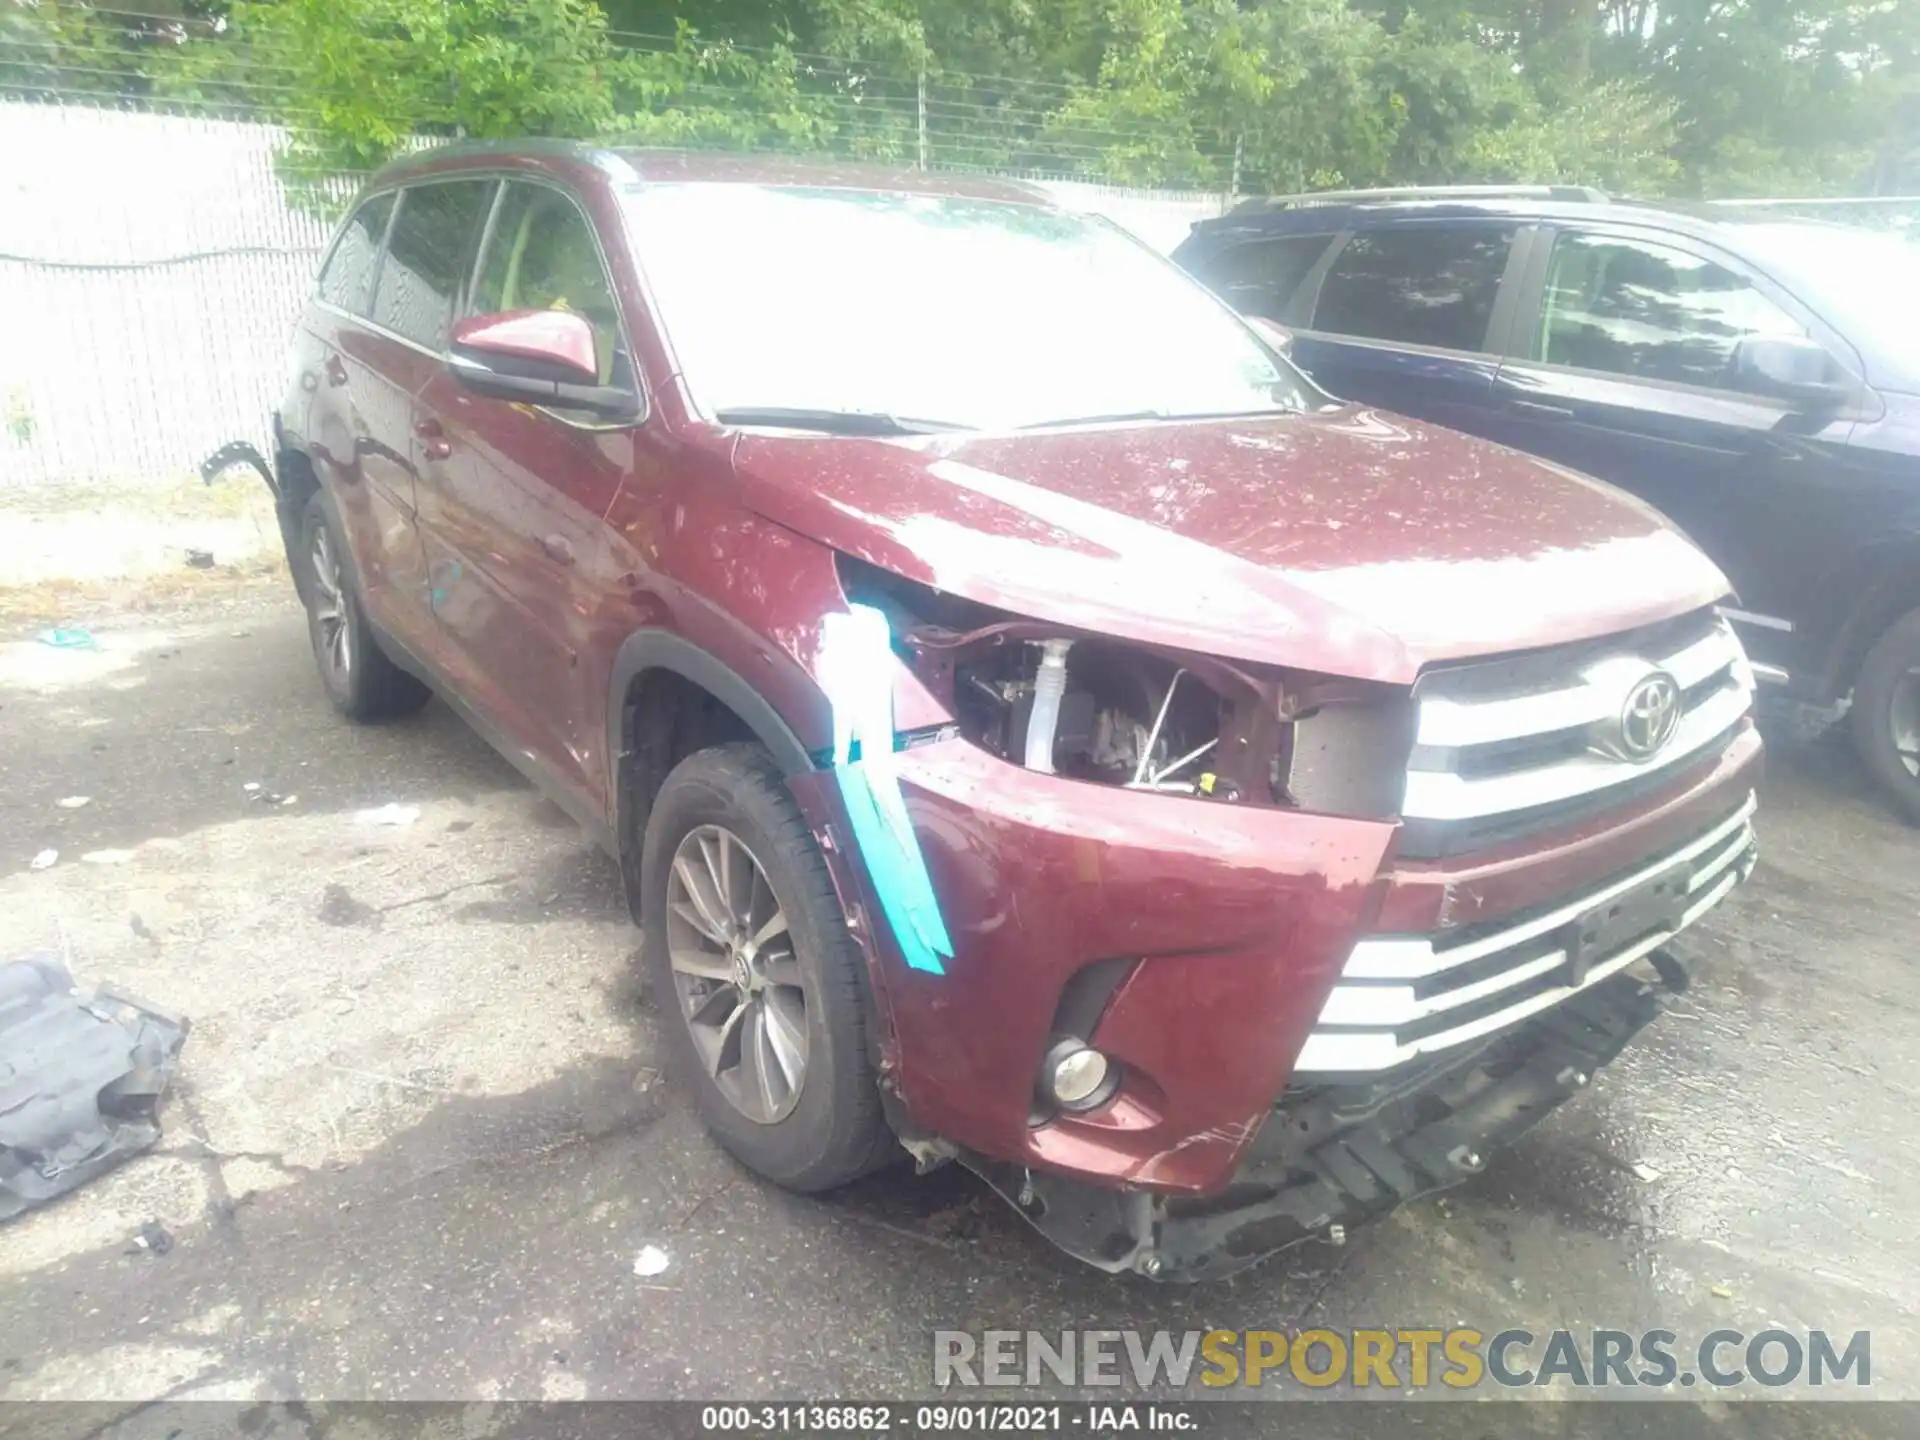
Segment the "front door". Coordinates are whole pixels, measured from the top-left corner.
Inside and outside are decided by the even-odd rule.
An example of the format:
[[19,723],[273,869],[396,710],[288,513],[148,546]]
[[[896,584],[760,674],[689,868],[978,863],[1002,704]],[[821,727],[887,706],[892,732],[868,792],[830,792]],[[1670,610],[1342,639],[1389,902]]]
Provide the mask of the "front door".
[[[443,366],[419,393],[423,531],[435,563],[435,610],[451,633],[465,669],[456,679],[578,802],[575,813],[603,814],[607,771],[604,677],[592,678],[582,660],[605,597],[616,593],[626,565],[602,521],[633,463],[633,427],[549,408],[485,398],[462,389]],[[474,314],[564,307],[590,320],[603,384],[635,385],[632,356],[594,230],[571,196],[544,183],[506,181],[489,225],[468,308]]]
[[1794,668],[1793,632],[1817,588],[1829,581],[1808,560],[1839,551],[1829,532],[1837,519],[1822,498],[1848,465],[1852,415],[1809,415],[1780,400],[1741,388],[1734,351],[1747,336],[1808,336],[1836,345],[1790,299],[1736,268],[1736,262],[1670,236],[1566,229],[1553,238],[1542,292],[1523,307],[1522,357],[1504,362],[1496,384],[1495,437],[1616,484],[1651,502],[1690,535],[1728,575],[1738,594],[1742,635],[1757,658]]

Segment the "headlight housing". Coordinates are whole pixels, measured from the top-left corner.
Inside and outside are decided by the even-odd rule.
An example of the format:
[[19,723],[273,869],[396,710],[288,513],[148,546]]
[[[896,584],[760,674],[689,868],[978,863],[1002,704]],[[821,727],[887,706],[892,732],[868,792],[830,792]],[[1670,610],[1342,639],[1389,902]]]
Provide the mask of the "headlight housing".
[[1383,819],[1397,814],[1413,740],[1414,708],[1409,694],[1397,688],[1201,656],[1017,616],[904,579],[843,554],[838,563],[847,598],[887,613],[897,651],[970,742],[1009,762],[1087,782],[1209,799]]

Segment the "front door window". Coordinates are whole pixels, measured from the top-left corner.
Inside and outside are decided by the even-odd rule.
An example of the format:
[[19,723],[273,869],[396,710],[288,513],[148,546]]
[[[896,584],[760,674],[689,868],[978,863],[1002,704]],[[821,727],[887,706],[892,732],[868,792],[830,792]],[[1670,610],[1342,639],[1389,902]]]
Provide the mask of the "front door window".
[[1562,234],[1555,243],[1532,357],[1547,363],[1665,382],[1725,389],[1739,389],[1733,358],[1740,342],[1749,336],[1804,337],[1807,330],[1740,275],[1724,266],[1682,250],[1639,240],[1588,234]]

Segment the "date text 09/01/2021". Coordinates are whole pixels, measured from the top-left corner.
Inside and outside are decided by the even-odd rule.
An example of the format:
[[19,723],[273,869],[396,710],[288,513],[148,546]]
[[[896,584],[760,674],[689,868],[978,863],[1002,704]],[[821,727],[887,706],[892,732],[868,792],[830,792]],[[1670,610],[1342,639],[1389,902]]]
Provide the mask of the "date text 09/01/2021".
[[1200,1431],[1200,1406],[1151,1402],[1072,1404],[946,1403],[903,1404],[826,1402],[805,1404],[723,1405],[701,1407],[700,1428],[703,1433],[801,1433],[854,1435],[976,1433],[1057,1435],[1078,1432],[1103,1435],[1127,1431],[1192,1434]]

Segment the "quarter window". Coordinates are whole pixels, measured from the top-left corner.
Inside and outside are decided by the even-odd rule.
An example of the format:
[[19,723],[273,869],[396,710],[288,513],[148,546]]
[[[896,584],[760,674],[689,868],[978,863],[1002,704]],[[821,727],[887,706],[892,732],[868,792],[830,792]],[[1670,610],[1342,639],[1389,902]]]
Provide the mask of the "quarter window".
[[1484,350],[1498,288],[1515,235],[1514,228],[1425,226],[1356,234],[1335,258],[1321,287],[1312,328],[1336,334],[1456,350]]
[[418,185],[405,189],[392,229],[375,293],[373,318],[379,325],[435,351],[443,347],[494,182],[467,179]]
[[369,198],[361,205],[343,230],[324,266],[317,282],[317,295],[320,300],[357,315],[365,315],[371,294],[374,271],[394,200],[392,191]]
[[1549,363],[1668,382],[1719,388],[1737,388],[1734,351],[1747,336],[1804,337],[1807,330],[1734,271],[1701,257],[1662,245],[1602,236],[1564,234],[1554,244],[1533,357]]
[[1237,244],[1218,256],[1205,269],[1205,280],[1217,294],[1238,312],[1283,322],[1288,301],[1325,250],[1331,235],[1274,237]]
[[632,384],[632,368],[623,343],[618,309],[589,221],[565,193],[542,186],[510,181],[495,215],[475,286],[470,310],[478,314],[530,309],[562,309],[581,315],[592,325],[602,384]]

